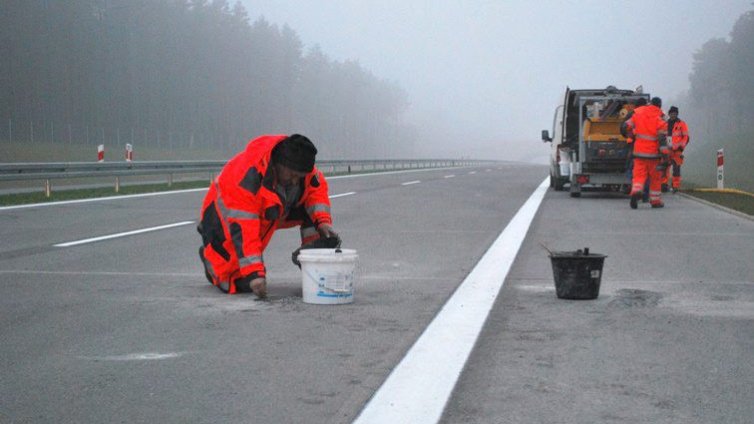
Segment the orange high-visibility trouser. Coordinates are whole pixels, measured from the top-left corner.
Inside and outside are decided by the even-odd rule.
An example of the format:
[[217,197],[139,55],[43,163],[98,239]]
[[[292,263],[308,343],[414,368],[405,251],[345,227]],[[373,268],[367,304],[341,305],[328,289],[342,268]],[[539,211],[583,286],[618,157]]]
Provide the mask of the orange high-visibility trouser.
[[649,193],[650,203],[655,204],[660,203],[662,172],[656,170],[657,166],[660,162],[660,159],[650,159],[634,157],[634,163],[631,195],[638,193],[642,193],[646,178],[650,179]]

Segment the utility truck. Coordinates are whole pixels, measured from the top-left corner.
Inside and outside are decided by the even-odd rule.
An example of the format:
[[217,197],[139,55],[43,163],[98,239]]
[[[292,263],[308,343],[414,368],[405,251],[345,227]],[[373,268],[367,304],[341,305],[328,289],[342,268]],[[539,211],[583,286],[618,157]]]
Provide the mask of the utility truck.
[[542,130],[542,141],[551,143],[550,168],[550,185],[557,191],[562,191],[567,184],[572,197],[580,197],[582,190],[628,191],[630,184],[627,173],[629,155],[632,147],[621,133],[621,126],[640,98],[649,99],[649,93],[643,93],[640,87],[635,90],[621,90],[611,85],[604,89],[581,89],[573,90],[567,87],[564,98],[555,109],[551,137],[548,130]]

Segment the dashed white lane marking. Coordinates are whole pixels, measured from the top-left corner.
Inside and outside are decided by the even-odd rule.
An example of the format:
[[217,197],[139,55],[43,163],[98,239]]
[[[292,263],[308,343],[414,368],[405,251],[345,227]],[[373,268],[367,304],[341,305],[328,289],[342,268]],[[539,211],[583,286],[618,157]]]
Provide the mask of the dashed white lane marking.
[[120,233],[91,238],[57,244],[53,245],[56,247],[67,247],[110,239],[122,237],[165,229],[187,225],[194,223],[194,221],[182,221],[182,222],[147,228],[131,231]]
[[410,181],[402,183],[401,185],[405,186],[410,185],[417,184],[421,182],[420,180],[413,180],[415,181]]
[[445,175],[444,178],[451,178],[455,177],[455,174],[451,174],[449,175]]
[[78,356],[79,359],[102,361],[133,361],[156,360],[173,359],[182,356],[184,353],[174,352],[169,353],[137,353],[122,355],[100,356]]
[[417,424],[438,422],[455,385],[508,273],[549,185],[549,176],[540,184],[451,297],[361,412],[354,424],[381,423],[408,423]]
[[330,199],[341,197],[349,196],[350,195],[356,194],[356,192],[348,192],[344,193],[332,195],[329,196]]
[[[62,201],[39,203],[5,206],[0,206],[0,211],[38,207],[57,206],[71,204],[127,199],[165,195],[196,192],[206,192],[209,186],[209,182],[206,188],[201,188],[177,190],[139,194],[111,196],[105,197],[81,199]],[[401,170],[373,173],[354,174],[331,176],[325,177],[329,180],[378,176],[398,174],[434,171],[460,168],[458,167],[443,167],[441,168],[431,168],[407,170]]]
[[475,171],[471,171],[467,174],[474,174],[477,172]]

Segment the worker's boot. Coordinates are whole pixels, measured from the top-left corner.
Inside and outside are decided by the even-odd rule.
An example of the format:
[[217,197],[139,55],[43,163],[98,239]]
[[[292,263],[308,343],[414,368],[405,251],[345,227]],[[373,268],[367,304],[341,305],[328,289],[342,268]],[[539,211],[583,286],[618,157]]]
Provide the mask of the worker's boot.
[[233,281],[236,288],[236,292],[241,293],[248,293],[252,292],[250,284],[253,276],[249,276],[245,277],[239,278]]
[[637,209],[638,207],[638,202],[639,198],[643,195],[640,193],[635,193],[631,195],[630,200],[630,207],[633,209]]
[[209,283],[214,285],[212,278],[210,274],[207,269],[206,260],[204,256],[204,248],[202,245],[199,249],[199,256],[201,261],[204,268],[204,270],[205,276]]

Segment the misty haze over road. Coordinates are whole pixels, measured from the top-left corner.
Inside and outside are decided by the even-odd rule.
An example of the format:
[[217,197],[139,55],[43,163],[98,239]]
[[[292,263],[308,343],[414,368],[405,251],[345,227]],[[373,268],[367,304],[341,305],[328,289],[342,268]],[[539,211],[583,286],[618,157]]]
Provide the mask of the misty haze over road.
[[630,90],[642,84],[645,90],[669,100],[676,99],[688,90],[693,54],[710,38],[726,38],[737,18],[751,7],[751,0],[733,0],[722,2],[707,0],[636,1],[630,2],[600,1],[435,1],[429,0],[341,1],[244,0],[251,19],[263,16],[272,23],[290,25],[299,35],[307,48],[317,44],[334,60],[355,60],[379,77],[395,80],[408,91],[411,103],[410,116],[419,126],[421,134],[439,142],[435,147],[450,156],[472,153],[476,157],[490,155],[496,158],[546,156],[546,148],[536,143],[540,130],[551,126],[552,113],[567,84],[572,88],[602,88],[611,85]]

